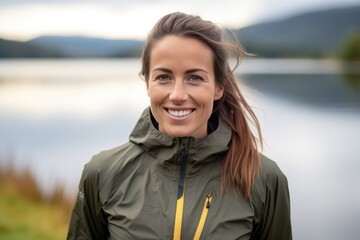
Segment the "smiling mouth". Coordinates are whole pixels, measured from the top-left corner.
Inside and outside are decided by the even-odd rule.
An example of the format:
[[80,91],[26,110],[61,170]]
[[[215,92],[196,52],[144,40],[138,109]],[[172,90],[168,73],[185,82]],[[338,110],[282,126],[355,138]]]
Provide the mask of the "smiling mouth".
[[194,111],[192,110],[176,110],[166,109],[169,114],[176,117],[184,117],[189,115]]

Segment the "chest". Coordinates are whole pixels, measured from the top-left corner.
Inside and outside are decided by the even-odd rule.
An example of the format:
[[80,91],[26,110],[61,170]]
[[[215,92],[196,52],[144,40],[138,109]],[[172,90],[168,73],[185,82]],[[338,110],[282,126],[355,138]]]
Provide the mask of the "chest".
[[[173,239],[174,231],[177,231],[175,226],[180,224],[180,233],[181,239],[193,239],[200,230],[200,239],[249,239],[251,234],[254,212],[250,201],[242,197],[237,197],[231,193],[221,196],[219,175],[209,170],[193,176],[185,176],[182,205],[179,209],[178,186],[180,177],[165,174],[156,167],[151,167],[146,170],[136,170],[123,181],[116,186],[116,190],[104,207],[108,222],[108,226],[111,239]],[[208,200],[211,195],[211,201]]]

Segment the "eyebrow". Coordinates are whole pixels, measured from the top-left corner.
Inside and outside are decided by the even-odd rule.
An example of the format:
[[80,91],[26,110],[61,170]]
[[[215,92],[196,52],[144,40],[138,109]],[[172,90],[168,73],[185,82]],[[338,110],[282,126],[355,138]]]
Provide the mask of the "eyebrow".
[[[200,71],[202,72],[209,73],[205,70],[200,68],[193,68],[195,69],[190,69],[185,72],[185,74],[193,73],[196,72]],[[171,73],[173,72],[169,69],[161,67],[153,69],[153,71],[162,71],[167,73]]]

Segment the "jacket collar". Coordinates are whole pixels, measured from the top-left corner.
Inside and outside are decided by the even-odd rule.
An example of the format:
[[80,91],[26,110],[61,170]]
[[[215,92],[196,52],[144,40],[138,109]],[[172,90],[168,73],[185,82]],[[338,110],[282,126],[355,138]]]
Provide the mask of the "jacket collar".
[[[145,109],[130,135],[129,140],[143,148],[147,152],[156,159],[158,160],[160,165],[168,165],[172,163],[177,163],[181,144],[184,138],[176,137],[172,137],[158,131],[154,125],[153,120],[157,124],[153,118],[149,107]],[[205,137],[203,138],[197,138],[189,137],[188,152],[188,161],[190,167],[203,164],[214,159],[211,157],[221,154],[223,155],[228,149],[228,146],[231,139],[231,129],[219,118],[217,128]]]

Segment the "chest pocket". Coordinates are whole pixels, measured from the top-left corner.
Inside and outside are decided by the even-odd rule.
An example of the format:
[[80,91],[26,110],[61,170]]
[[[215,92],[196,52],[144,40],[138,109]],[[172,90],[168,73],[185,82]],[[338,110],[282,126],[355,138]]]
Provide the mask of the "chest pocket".
[[[220,179],[215,178],[204,184],[204,187],[199,187],[199,182],[193,183],[195,182],[188,181],[185,185],[185,196],[183,217],[182,222],[182,226],[181,239],[206,239],[206,232],[208,228],[209,223],[211,223],[211,219],[209,219],[212,209],[212,204],[214,200],[217,200],[219,195]],[[175,236],[174,239],[178,239]]]
[[219,186],[219,181],[217,180],[212,180],[212,181],[208,183],[206,187],[202,198],[203,202],[203,205],[200,217],[194,237],[194,240],[199,240],[203,234],[203,239],[206,239],[206,231],[204,234],[204,229],[207,219],[213,200],[214,199],[212,198],[217,199],[217,194],[215,191],[215,186],[211,186],[215,184]]
[[237,196],[228,190],[223,196],[220,192],[220,179],[212,179],[206,186],[201,197],[201,212],[196,222],[197,228],[193,239],[207,239],[205,240],[214,239],[250,239],[252,228],[252,224],[254,216],[254,212],[252,207],[250,201],[241,195]]

